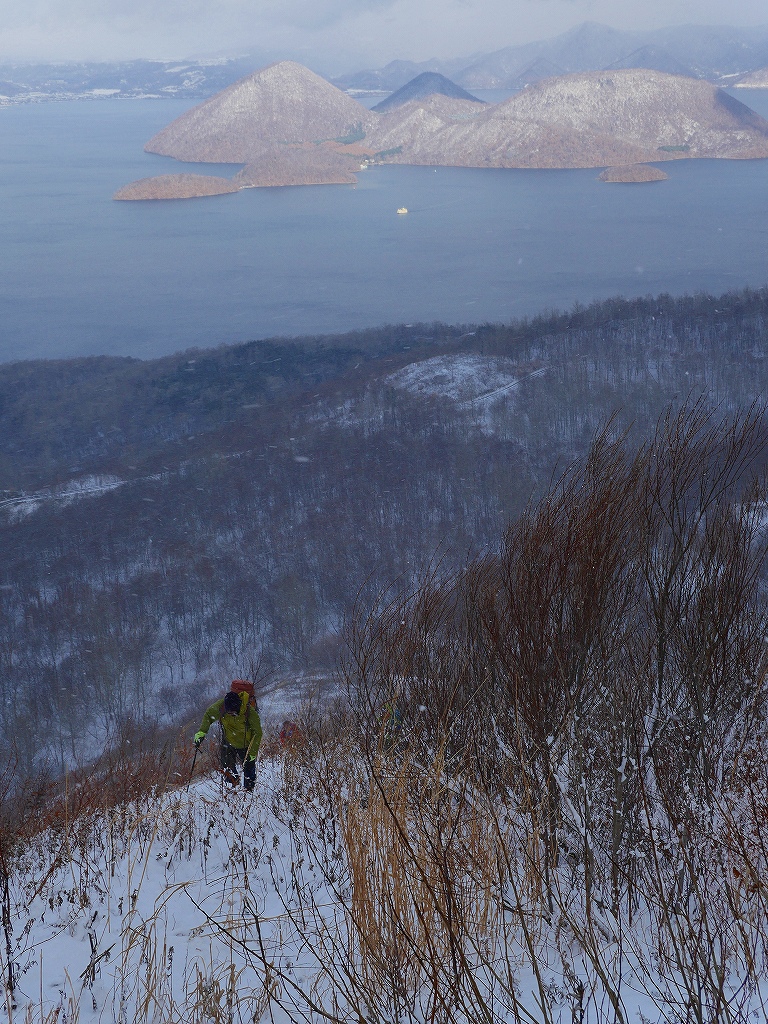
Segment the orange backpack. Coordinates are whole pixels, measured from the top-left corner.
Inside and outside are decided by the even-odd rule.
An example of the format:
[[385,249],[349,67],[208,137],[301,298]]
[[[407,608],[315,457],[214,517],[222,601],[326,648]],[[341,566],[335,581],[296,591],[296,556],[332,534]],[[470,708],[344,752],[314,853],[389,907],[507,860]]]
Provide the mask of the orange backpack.
[[244,680],[233,680],[230,687],[230,692],[238,694],[247,693],[249,697],[248,702],[248,706],[252,707],[257,710],[257,705],[255,696],[254,683]]

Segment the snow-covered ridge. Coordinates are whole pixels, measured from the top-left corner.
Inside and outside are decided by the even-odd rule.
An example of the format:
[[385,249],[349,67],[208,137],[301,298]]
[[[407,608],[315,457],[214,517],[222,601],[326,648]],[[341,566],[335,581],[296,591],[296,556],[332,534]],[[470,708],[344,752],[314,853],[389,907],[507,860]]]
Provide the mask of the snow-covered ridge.
[[458,355],[442,355],[408,365],[385,378],[385,384],[408,391],[415,395],[423,397],[437,396],[450,399],[464,406],[479,404],[510,395],[523,380],[546,372],[546,367],[538,368],[521,376],[519,364],[512,359],[472,354]]
[[410,363],[381,378],[357,397],[349,397],[340,405],[322,403],[318,405],[314,420],[349,427],[365,424],[367,428],[383,428],[387,422],[388,392],[394,390],[406,393],[425,404],[433,400],[443,400],[453,403],[458,410],[469,415],[475,428],[488,435],[494,434],[498,428],[497,416],[505,407],[499,404],[513,402],[518,389],[534,379],[543,377],[551,368],[534,360],[523,363],[501,356],[489,356],[467,353],[441,355]]
[[472,402],[497,392],[501,389],[515,387],[517,367],[512,360],[472,354],[459,355],[443,355],[409,364],[386,378],[384,383],[422,397],[437,396],[451,399],[460,403]]
[[4,511],[14,519],[18,519],[32,513],[43,504],[52,501],[68,504],[113,490],[123,485],[125,481],[118,477],[110,474],[97,474],[74,479],[53,487],[45,488],[28,495],[20,495],[0,500],[0,511]]

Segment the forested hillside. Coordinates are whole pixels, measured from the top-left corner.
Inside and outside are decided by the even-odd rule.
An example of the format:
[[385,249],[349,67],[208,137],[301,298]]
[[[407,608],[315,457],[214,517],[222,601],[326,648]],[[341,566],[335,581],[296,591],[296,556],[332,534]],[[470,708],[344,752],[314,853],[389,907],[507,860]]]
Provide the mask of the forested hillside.
[[768,968],[768,707],[765,585],[768,418],[761,404],[727,415],[700,398],[667,411],[639,446],[607,424],[586,454],[500,535],[494,550],[453,570],[440,566],[393,600],[384,600],[352,620],[337,674],[338,700],[296,707],[292,741],[261,744],[253,791],[219,770],[215,741],[194,752],[182,730],[162,748],[135,734],[66,779],[17,781],[11,761],[0,775],[0,976],[9,1024],[185,1021],[368,1024],[560,1024],[741,1024],[766,1018]]
[[610,430],[645,438],[668,403],[701,396],[724,413],[748,407],[768,391],[766,328],[768,291],[723,296],[612,301],[510,325],[395,327],[331,338],[260,342],[147,362],[109,359],[13,364],[0,368],[2,543],[0,547],[0,730],[21,738],[32,728],[43,744],[18,746],[29,768],[37,756],[69,764],[145,721],[180,722],[224,679],[260,666],[272,679],[298,672],[328,672],[337,661],[339,628],[352,614],[411,586],[430,564],[452,569],[496,546],[506,527],[576,457],[586,452],[597,430],[616,414]]

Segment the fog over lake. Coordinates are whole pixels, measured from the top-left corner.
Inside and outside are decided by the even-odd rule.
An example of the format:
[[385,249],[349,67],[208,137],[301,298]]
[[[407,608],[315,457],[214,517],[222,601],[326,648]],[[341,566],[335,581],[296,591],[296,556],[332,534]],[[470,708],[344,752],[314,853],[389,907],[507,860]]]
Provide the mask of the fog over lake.
[[[33,104],[0,109],[0,361],[96,354],[120,354],[150,357],[185,348],[267,337],[325,333],[400,321],[496,322],[620,294],[715,292],[768,284],[768,161],[677,161],[664,164],[669,181],[638,185],[600,183],[597,170],[548,171],[379,166],[360,173],[358,185],[251,189],[232,195],[189,201],[116,203],[110,197],[118,187],[140,177],[180,171],[233,175],[234,167],[187,165],[143,153],[143,143],[190,104],[176,101],[105,101]],[[733,94],[768,117],[768,91],[740,90]]]

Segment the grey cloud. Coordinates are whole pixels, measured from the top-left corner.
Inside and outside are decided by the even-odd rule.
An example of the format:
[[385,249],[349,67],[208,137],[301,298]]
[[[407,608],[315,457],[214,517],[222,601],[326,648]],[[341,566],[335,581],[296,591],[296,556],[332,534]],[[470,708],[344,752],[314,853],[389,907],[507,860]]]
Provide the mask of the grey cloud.
[[84,25],[102,24],[115,26],[169,24],[183,28],[185,24],[203,21],[212,22],[219,18],[227,22],[239,17],[246,23],[274,26],[284,25],[308,31],[329,26],[352,15],[391,7],[397,0],[160,0],[40,0],[13,0],[4,5],[3,21],[5,28],[29,25],[44,29],[76,21]]
[[286,0],[269,0],[259,4],[257,17],[261,20],[277,23],[281,22],[292,25],[303,30],[329,27],[351,16],[356,16],[363,13],[380,11],[393,6],[397,0]]
[[47,58],[141,56],[173,56],[259,49],[281,54],[307,54],[307,62],[321,62],[329,52],[343,53],[358,65],[400,57],[419,59],[456,56],[555,35],[586,19],[601,21],[619,28],[645,28],[682,22],[753,24],[768,21],[765,0],[0,0],[3,13],[2,58],[26,50],[25,56],[43,55]]

